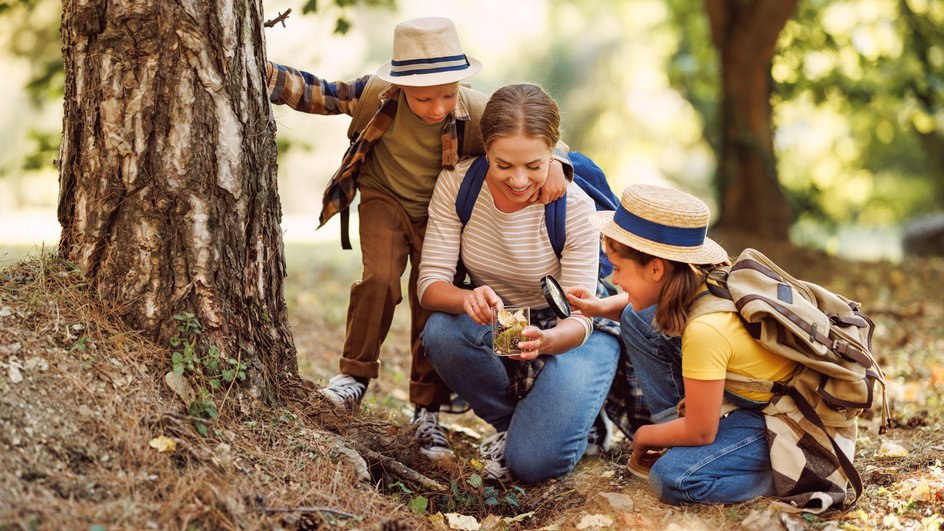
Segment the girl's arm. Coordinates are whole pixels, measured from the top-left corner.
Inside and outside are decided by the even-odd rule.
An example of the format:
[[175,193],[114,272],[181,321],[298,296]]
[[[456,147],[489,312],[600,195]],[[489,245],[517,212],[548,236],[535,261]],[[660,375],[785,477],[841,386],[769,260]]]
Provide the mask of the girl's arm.
[[638,428],[634,437],[633,454],[640,453],[648,449],[658,449],[679,446],[699,446],[712,443],[715,439],[718,427],[725,380],[697,380],[683,377],[685,392],[685,416],[660,424],[646,425]]
[[625,293],[620,293],[601,299],[585,287],[579,286],[565,290],[569,302],[572,308],[578,310],[584,315],[592,317],[604,317],[615,321],[619,321],[623,310],[629,303],[628,295]]

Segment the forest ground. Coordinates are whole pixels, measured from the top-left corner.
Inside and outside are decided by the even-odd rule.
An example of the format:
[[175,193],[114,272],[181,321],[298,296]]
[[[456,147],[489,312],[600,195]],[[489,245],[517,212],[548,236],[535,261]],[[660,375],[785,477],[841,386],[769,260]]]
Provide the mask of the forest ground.
[[[286,296],[303,384],[284,389],[289,400],[273,407],[252,393],[223,388],[212,397],[220,417],[201,421],[207,435],[200,435],[187,410],[162,380],[171,367],[171,346],[149,343],[125,328],[89,296],[79,274],[51,256],[38,254],[23,262],[0,261],[0,529],[206,529],[267,528],[310,529],[407,529],[411,528],[498,529],[941,529],[944,517],[944,259],[907,259],[901,263],[848,262],[805,249],[763,248],[785,270],[864,302],[866,310],[878,323],[874,346],[888,377],[894,428],[879,436],[877,414],[862,417],[856,463],[867,486],[861,500],[849,510],[804,517],[781,512],[769,499],[728,506],[668,506],[654,499],[646,484],[625,471],[628,447],[625,441],[602,455],[586,456],[570,476],[536,485],[483,485],[474,447],[492,431],[470,413],[443,416],[458,457],[453,463],[431,464],[417,456],[407,431],[411,411],[407,398],[409,356],[407,311],[399,309],[383,352],[381,377],[371,384],[363,409],[353,416],[332,410],[312,392],[335,373],[343,336],[349,285],[361,275],[358,252],[341,252],[334,243],[287,248]],[[724,241],[729,251],[742,248],[732,241]]]

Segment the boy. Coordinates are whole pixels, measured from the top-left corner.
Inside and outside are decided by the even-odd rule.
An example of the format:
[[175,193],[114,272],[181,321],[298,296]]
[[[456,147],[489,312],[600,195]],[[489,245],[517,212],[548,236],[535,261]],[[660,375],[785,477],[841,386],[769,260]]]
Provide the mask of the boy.
[[[394,32],[392,60],[382,66],[375,75],[366,75],[350,83],[323,81],[313,75],[273,63],[267,65],[268,90],[272,104],[286,104],[299,111],[321,114],[349,114],[353,118],[347,134],[353,140],[339,168],[325,189],[319,228],[337,213],[341,213],[342,247],[351,248],[347,235],[348,208],[359,188],[362,197],[358,208],[364,277],[352,285],[340,371],[320,392],[337,406],[358,407],[371,378],[379,377],[379,350],[389,331],[395,307],[402,299],[400,280],[409,258],[412,267],[408,286],[411,315],[412,356],[410,398],[415,407],[413,429],[422,454],[434,460],[453,455],[438,417],[441,404],[449,404],[450,391],[428,361],[419,338],[429,314],[416,300],[416,281],[427,220],[427,208],[440,170],[454,167],[459,158],[483,154],[478,122],[488,97],[458,83],[481,70],[481,63],[463,53],[454,24],[446,18],[418,18],[398,24]],[[544,202],[558,198],[567,187],[561,164],[554,164],[554,174],[540,194]]]

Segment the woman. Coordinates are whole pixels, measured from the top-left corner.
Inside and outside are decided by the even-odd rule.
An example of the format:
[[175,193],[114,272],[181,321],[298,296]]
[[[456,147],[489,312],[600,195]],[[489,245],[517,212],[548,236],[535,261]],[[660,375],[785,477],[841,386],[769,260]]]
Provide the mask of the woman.
[[[588,221],[595,208],[587,195],[571,182],[566,193],[566,242],[559,258],[549,241],[544,218],[545,206],[529,199],[546,180],[553,149],[560,137],[557,103],[541,88],[532,84],[514,84],[497,89],[482,112],[481,129],[488,165],[484,183],[468,222],[463,226],[455,207],[459,187],[474,160],[468,160],[440,174],[429,209],[429,219],[418,281],[418,297],[425,308],[434,312],[421,335],[430,360],[445,382],[471,405],[476,414],[493,426],[497,432],[482,443],[486,477],[502,481],[514,478],[531,483],[566,474],[576,465],[587,447],[587,435],[613,381],[620,344],[612,335],[594,329],[591,319],[577,312],[559,321],[549,309],[539,281],[546,275],[555,275],[564,287],[595,288],[597,280],[599,237]],[[519,356],[499,357],[492,352],[492,310],[506,305],[531,307],[533,325],[523,330]],[[471,277],[472,289],[455,286],[453,281],[460,260]]]

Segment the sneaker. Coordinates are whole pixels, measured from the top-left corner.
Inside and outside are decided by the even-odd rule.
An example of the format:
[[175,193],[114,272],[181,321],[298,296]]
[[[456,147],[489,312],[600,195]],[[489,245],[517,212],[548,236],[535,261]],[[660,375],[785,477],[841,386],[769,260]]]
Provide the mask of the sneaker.
[[418,406],[415,411],[414,418],[411,424],[414,431],[414,438],[419,442],[420,448],[420,453],[432,460],[440,460],[446,458],[450,458],[454,456],[453,452],[450,447],[444,428],[438,423],[438,413],[434,412],[429,412],[426,408]]
[[358,381],[354,377],[344,374],[338,374],[330,379],[327,386],[318,391],[337,407],[348,407],[355,410],[360,404],[366,391],[367,385]]
[[630,473],[644,480],[648,480],[650,470],[657,460],[665,453],[666,449],[655,450],[652,449],[644,451],[638,459],[635,453],[634,453],[627,466]]
[[486,479],[496,480],[500,482],[508,482],[512,480],[513,476],[510,469],[505,464],[504,455],[505,451],[507,431],[503,431],[495,434],[485,439],[481,444],[480,449],[480,453],[485,462],[483,469],[483,474]]
[[590,456],[609,451],[612,443],[613,423],[609,419],[604,410],[601,410],[594,421],[588,434],[588,445],[585,454]]
[[451,393],[449,403],[442,405],[440,411],[444,413],[457,414],[465,413],[471,409],[471,405],[456,393]]

